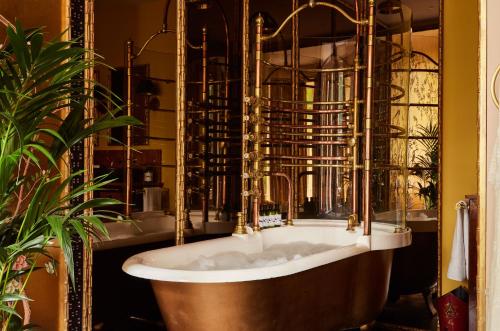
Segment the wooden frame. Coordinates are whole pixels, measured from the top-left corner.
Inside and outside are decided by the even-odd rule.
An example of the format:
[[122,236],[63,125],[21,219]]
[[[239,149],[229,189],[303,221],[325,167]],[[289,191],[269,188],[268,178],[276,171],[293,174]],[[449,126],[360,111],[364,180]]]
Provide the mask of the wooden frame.
[[[81,264],[77,264],[83,276],[81,280],[82,291],[76,296],[68,295],[68,330],[91,330],[91,301],[92,279],[92,257],[86,254],[82,258]],[[441,221],[442,190],[441,188],[442,168],[441,164],[442,156],[441,148],[442,144],[442,110],[443,62],[443,18],[444,0],[439,0],[439,109],[439,142],[440,146],[439,159],[439,168],[438,227],[438,287],[440,292],[442,288],[441,282],[442,274],[441,262],[442,258],[441,253],[442,228]],[[84,29],[86,47],[93,48],[94,37],[93,16],[94,0],[66,0],[70,18],[72,36],[76,36],[77,30]],[[478,275],[478,293],[484,293],[484,276],[485,236],[484,232],[485,220],[485,204],[479,206]],[[84,156],[80,164],[88,169],[92,169],[93,150],[92,145],[87,143],[83,148]],[[480,155],[480,168],[479,172],[480,184],[480,197],[485,195],[485,155]],[[482,330],[481,326],[484,322],[484,301],[483,296],[479,296],[477,308],[478,318],[478,329]],[[485,117],[480,111],[480,147],[485,145],[486,134],[485,129]],[[481,4],[481,19],[485,14],[485,0],[479,0]],[[481,54],[480,65],[485,59],[485,54]],[[182,211],[178,211],[177,216],[183,218]],[[480,93],[480,110],[483,106]],[[484,45],[482,34],[481,39],[481,45]],[[183,41],[178,36],[178,43]],[[178,5],[184,1],[177,0]],[[83,309],[79,310],[79,303]],[[484,23],[482,18],[481,27]],[[179,75],[183,74],[182,69]],[[482,70],[480,77],[483,76]]]

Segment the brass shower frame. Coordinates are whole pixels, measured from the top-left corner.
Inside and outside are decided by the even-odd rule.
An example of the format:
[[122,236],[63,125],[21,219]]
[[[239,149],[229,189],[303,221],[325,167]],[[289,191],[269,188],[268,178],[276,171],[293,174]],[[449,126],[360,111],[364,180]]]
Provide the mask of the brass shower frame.
[[[197,46],[188,41],[187,42],[188,47],[194,50],[201,50],[202,54],[201,73],[202,71],[201,86],[201,105],[203,105],[198,112],[203,116],[200,122],[205,122],[199,126],[200,132],[199,136],[203,138],[203,143],[200,150],[197,151],[201,153],[201,161],[199,166],[186,166],[186,168],[194,169],[198,167],[202,169],[203,173],[201,176],[202,206],[202,222],[204,223],[208,222],[209,202],[209,174],[207,154],[209,141],[208,143],[207,134],[208,128],[206,124],[208,120],[209,113],[210,111],[207,106],[208,96],[208,79],[207,72],[208,60],[207,55],[208,49],[207,28],[205,25],[202,29],[202,42],[200,46]],[[189,221],[189,215],[190,211],[189,206],[184,206]],[[188,197],[190,196],[192,188],[188,187]],[[191,108],[188,113],[195,113]]]
[[[351,148],[351,157],[306,157],[302,159],[315,159],[351,162],[347,167],[353,172],[353,179],[357,180],[359,166],[357,162],[357,140],[363,136],[365,146],[371,144],[371,109],[373,102],[372,85],[374,61],[373,41],[375,32],[374,23],[374,0],[369,1],[368,19],[361,20],[357,13],[355,19],[341,8],[333,4],[321,1],[317,2],[312,0],[306,4],[299,6],[297,0],[292,0],[293,11],[281,24],[275,32],[269,35],[263,35],[263,19],[259,16],[256,20],[255,62],[256,62],[254,96],[245,93],[246,107],[252,105],[253,112],[250,117],[246,108],[245,117],[252,125],[250,133],[245,136],[252,136],[253,148],[252,152],[244,151],[243,165],[247,162],[251,164],[252,172],[243,171],[243,177],[251,181],[251,191],[244,191],[244,201],[247,197],[252,196],[252,217],[251,221],[254,231],[259,231],[259,212],[262,196],[261,180],[264,175],[263,170],[264,159],[261,144],[265,140],[261,137],[263,124],[262,111],[264,101],[281,101],[267,99],[261,96],[262,76],[262,42],[275,38],[289,21],[292,20],[292,66],[284,68],[292,71],[292,101],[280,100],[291,105],[292,127],[298,127],[296,113],[299,104],[336,104],[344,106],[347,102],[306,102],[298,100],[299,74],[298,15],[303,9],[319,6],[327,7],[336,10],[350,21],[358,26],[357,31],[359,36],[359,26],[368,26],[368,49],[366,76],[367,84],[366,88],[365,127],[370,129],[363,135],[358,131],[359,101],[358,93],[356,90],[352,106],[353,119],[351,140],[349,144]],[[289,197],[292,213],[287,223],[291,225],[291,221],[296,215],[298,200],[297,188],[299,175],[297,162],[301,157],[290,157],[292,172],[292,179],[293,192]],[[354,67],[354,83],[357,89],[359,82],[359,76],[362,68],[359,64],[359,39],[356,39],[356,53]],[[371,150],[365,148],[366,157],[363,166],[364,173],[369,175],[371,170]],[[371,183],[367,180],[363,192],[363,206],[370,205],[370,193]],[[369,224],[371,220],[369,212],[364,212],[363,218],[365,221],[364,234],[369,235],[371,230]],[[349,217],[357,222],[357,196],[353,192],[353,214]],[[296,155],[294,146],[302,142],[292,135],[292,155]],[[244,62],[244,72],[248,70],[248,62]],[[248,141],[244,141],[242,148],[246,149]],[[244,39],[248,40],[248,31],[246,31]],[[248,131],[248,127],[243,127],[244,133]],[[346,167],[345,165],[335,164],[339,166]],[[285,159],[284,155],[278,158]],[[370,211],[368,207],[365,211]]]
[[363,186],[362,190],[363,204],[363,215],[364,235],[371,235],[371,185],[372,163],[372,115],[374,99],[373,90],[374,61],[375,51],[375,0],[368,0],[367,52],[366,86],[365,99],[366,100],[364,114],[364,153],[363,176]]
[[[217,179],[214,187],[216,191],[215,198],[216,211],[215,220],[219,220],[223,205],[227,200],[227,177],[231,174],[227,169],[229,157],[227,157],[227,145],[230,138],[227,125],[229,118],[229,101],[230,83],[235,80],[230,79],[229,66],[230,57],[229,32],[227,17],[219,1],[214,0],[223,22],[225,34],[224,76],[222,80],[210,80],[208,76],[208,30],[205,25],[202,29],[202,40],[201,45],[193,45],[187,38],[187,11],[186,4],[177,7],[178,40],[177,44],[178,64],[177,74],[179,82],[183,82],[184,89],[188,84],[201,85],[201,100],[194,103],[197,108],[186,109],[186,95],[178,92],[177,99],[178,110],[177,117],[177,126],[184,129],[178,132],[179,144],[183,145],[183,156],[178,151],[177,156],[183,160],[183,177],[190,173],[189,169],[199,169],[204,172],[201,175],[202,223],[208,222],[209,200],[212,177]],[[186,191],[188,195],[195,189],[189,186],[185,177],[181,184],[176,185],[178,192],[182,192],[182,198],[177,193],[176,210],[183,210],[182,215],[176,215],[176,238],[183,238],[185,226],[190,224],[189,218],[190,206],[186,206]],[[203,119],[190,122],[199,125],[200,132],[199,136],[203,136],[201,147],[198,151],[190,151],[186,149],[186,129],[187,119],[186,114],[202,114]],[[186,70],[187,52],[188,47],[195,50],[200,50],[202,54],[202,77],[200,81],[186,81]],[[211,105],[208,86],[212,84],[223,84],[225,94],[224,98],[219,98],[223,105]],[[186,165],[185,160],[188,153],[196,152],[201,160],[200,165]],[[209,142],[219,142],[214,154],[213,158],[222,160],[211,163],[209,154]],[[210,113],[214,117],[212,124],[219,127],[212,131],[217,133],[219,137],[210,137],[208,122]],[[176,244],[182,244],[183,240],[178,239]],[[226,128],[220,129],[221,124],[226,124]],[[178,160],[178,174],[181,171]],[[214,167],[211,172],[210,166]]]
[[185,150],[186,104],[185,106],[186,98],[185,92],[186,84],[186,48],[187,44],[186,35],[186,5],[185,0],[176,0],[177,20],[176,30],[177,42],[177,63],[176,72],[177,78],[176,101],[177,112],[176,127],[178,141],[176,145],[176,214],[175,226],[176,238],[176,245],[180,245],[184,244],[184,230],[186,217],[185,208]]
[[242,91],[242,106],[241,127],[242,131],[241,152],[242,157],[241,170],[241,211],[238,216],[237,223],[234,232],[236,234],[246,234],[247,214],[249,193],[248,188],[249,182],[248,165],[245,159],[248,155],[247,143],[245,134],[248,130],[249,112],[249,108],[251,100],[249,96],[249,48],[249,4],[250,0],[243,0],[242,3],[242,75],[241,79],[242,83],[241,87]]
[[[292,67],[280,66],[281,69],[291,70],[293,82],[292,91],[298,91],[299,84],[297,64],[299,60],[298,43],[298,13],[307,8],[321,6],[336,10],[356,26],[356,40],[354,61],[352,67],[337,69],[326,69],[326,71],[351,71],[353,75],[354,96],[352,102],[309,102],[299,100],[297,92],[293,92],[293,100],[268,100],[261,95],[262,71],[257,64],[255,79],[257,83],[253,94],[250,93],[250,80],[249,69],[250,65],[249,46],[249,0],[242,0],[242,114],[241,119],[242,137],[241,156],[242,160],[241,183],[242,188],[241,201],[241,209],[235,229],[235,234],[244,234],[246,222],[252,223],[254,230],[258,231],[258,211],[262,194],[261,181],[267,171],[272,169],[265,165],[270,161],[263,158],[261,134],[265,134],[262,115],[272,110],[266,102],[278,101],[289,104],[289,109],[280,109],[281,112],[292,112],[292,120],[301,110],[300,105],[336,104],[338,109],[318,110],[318,113],[327,112],[342,112],[348,115],[349,128],[353,133],[345,138],[349,148],[346,157],[333,157],[331,161],[342,161],[337,164],[307,164],[306,167],[317,168],[328,167],[350,169],[353,183],[359,183],[359,170],[363,171],[362,202],[358,202],[358,195],[352,189],[352,213],[349,218],[352,224],[359,224],[359,206],[363,205],[364,234],[370,234],[370,194],[371,184],[369,180],[374,167],[371,147],[373,136],[380,135],[373,132],[372,123],[373,104],[380,102],[390,102],[394,100],[374,100],[373,84],[374,70],[379,64],[375,64],[375,0],[364,0],[360,6],[356,2],[354,8],[357,17],[352,17],[339,6],[327,2],[310,0],[307,4],[299,6],[297,1],[292,1],[292,12],[271,35],[263,35],[263,18],[257,18],[256,27],[256,63],[261,64],[266,62],[262,58],[262,43],[277,36],[288,22],[292,19],[292,33],[294,37],[292,41]],[[291,168],[293,185],[297,185],[298,168],[305,166],[293,158],[289,163],[283,163],[282,168]],[[184,25],[183,32],[178,34],[178,41],[183,39],[179,35],[185,34],[185,6],[178,6],[178,25]],[[360,34],[364,37],[363,41],[366,46],[365,61],[361,62],[360,47]],[[292,198],[293,217],[298,203],[297,190],[294,186]],[[360,105],[364,108],[364,131],[360,132]],[[294,145],[301,143],[293,133],[287,133]],[[357,158],[361,157],[358,142],[363,139],[363,157],[360,163]],[[253,212],[250,218],[248,214],[250,197],[252,198]],[[178,105],[184,103],[186,99],[180,100],[181,93],[178,92]],[[402,133],[390,133],[387,137],[397,137]],[[360,93],[363,88],[365,95],[364,101],[360,97]],[[364,85],[361,89],[361,77],[364,73]],[[178,47],[186,47],[187,40],[182,44],[178,43]],[[314,133],[314,135],[327,136],[332,134]],[[249,151],[250,140],[254,144]],[[178,190],[183,191],[183,187],[178,186]],[[176,220],[182,224],[181,217]],[[182,117],[178,115],[178,124]],[[177,157],[184,158],[178,152]],[[178,79],[181,72],[178,68]],[[183,62],[186,54],[182,54]],[[316,69],[304,69],[312,71]],[[177,233],[178,238],[182,234]]]

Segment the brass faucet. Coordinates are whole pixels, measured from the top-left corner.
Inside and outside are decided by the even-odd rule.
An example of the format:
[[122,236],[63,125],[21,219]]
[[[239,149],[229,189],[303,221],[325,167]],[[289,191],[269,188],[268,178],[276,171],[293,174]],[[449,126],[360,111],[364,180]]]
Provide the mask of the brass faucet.
[[358,223],[358,219],[357,214],[351,214],[350,216],[349,214],[348,220],[347,231],[355,231],[355,227],[359,225]]

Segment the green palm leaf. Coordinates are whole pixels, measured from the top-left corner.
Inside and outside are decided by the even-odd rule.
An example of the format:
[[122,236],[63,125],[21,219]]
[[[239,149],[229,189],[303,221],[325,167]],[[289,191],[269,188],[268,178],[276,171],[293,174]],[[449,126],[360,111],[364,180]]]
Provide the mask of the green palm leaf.
[[83,169],[63,179],[58,169],[65,154],[71,152],[71,147],[100,131],[128,125],[142,125],[135,117],[117,116],[122,107],[116,103],[117,98],[106,91],[99,98],[108,98],[105,102],[114,106],[101,118],[84,119],[84,114],[88,112],[87,106],[93,98],[92,82],[84,81],[84,72],[92,69],[96,62],[85,56],[89,51],[77,46],[74,41],[53,40],[46,43],[41,29],[24,30],[18,21],[15,26],[7,29],[8,44],[0,51],[0,324],[8,325],[12,316],[18,316],[12,303],[25,299],[18,293],[6,293],[9,282],[29,278],[29,274],[39,266],[21,270],[12,270],[15,260],[21,256],[28,256],[33,262],[38,255],[49,255],[46,248],[50,240],[57,239],[62,250],[70,278],[74,283],[73,242],[79,237],[89,250],[91,236],[106,237],[107,233],[103,220],[116,220],[121,218],[114,213],[102,210],[96,215],[85,213],[93,208],[105,208],[122,202],[112,199],[92,199],[79,203],[74,203],[75,199],[101,188],[112,181],[106,176],[97,177],[76,187],[71,186],[72,179],[83,174]]

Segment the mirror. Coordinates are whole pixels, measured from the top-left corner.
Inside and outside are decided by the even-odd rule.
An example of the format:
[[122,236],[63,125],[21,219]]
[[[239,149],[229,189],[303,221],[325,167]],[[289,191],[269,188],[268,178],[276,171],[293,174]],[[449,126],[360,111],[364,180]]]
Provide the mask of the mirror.
[[[228,235],[238,223],[238,211],[246,222],[252,211],[241,196],[248,183],[240,176],[246,128],[242,126],[242,113],[249,103],[241,97],[253,93],[255,72],[252,66],[254,59],[241,56],[254,43],[255,19],[260,12],[264,20],[264,33],[272,33],[291,9],[270,1],[185,1],[185,17],[168,1],[140,1],[96,0],[94,11],[95,50],[116,70],[100,67],[95,71],[96,78],[124,99],[130,97],[134,114],[144,120],[145,127],[130,131],[130,188],[127,188],[127,147],[114,142],[113,138],[127,140],[125,132],[110,132],[108,136],[100,136],[95,146],[94,167],[96,173],[113,171],[118,181],[101,194],[126,200],[126,194],[130,197],[130,214],[139,228],[124,224],[108,224],[112,239],[95,245],[93,271],[93,328],[104,331],[111,325],[120,325],[123,329],[147,325],[160,331],[158,312],[153,304],[144,307],[144,302],[152,302],[153,295],[147,283],[131,282],[120,270],[125,258],[143,250]],[[380,31],[380,44],[398,41],[412,45],[405,64],[393,69],[394,75],[388,81],[400,79],[406,93],[397,101],[390,89],[380,87],[377,93],[393,98],[394,105],[385,113],[387,126],[401,124],[403,136],[386,129],[385,133],[395,137],[394,142],[378,148],[379,157],[407,164],[406,173],[383,170],[373,181],[373,208],[377,221],[395,221],[414,230],[414,249],[395,257],[391,295],[396,307],[398,298],[409,293],[423,293],[430,298],[438,278],[438,235],[440,135],[439,90],[440,78],[439,1],[385,1],[378,6],[383,15],[390,16],[402,8],[411,9],[412,33],[402,36],[399,31],[389,37]],[[296,51],[303,69],[335,68],[342,62],[352,65],[352,52],[345,36],[350,33],[343,17],[325,10],[314,13],[305,13],[301,20]],[[349,217],[355,190],[342,182],[349,174],[314,167],[307,159],[295,176],[300,177],[290,215],[301,217]],[[336,74],[330,81],[318,74],[299,77],[300,97],[304,100],[330,100],[319,87],[335,81],[335,94],[353,95],[353,76]],[[287,27],[279,37],[267,43],[263,53],[267,61],[287,65],[292,63],[292,31]],[[288,214],[287,178],[269,178],[263,181],[266,202],[284,216]],[[133,59],[131,93],[127,94],[126,60],[127,40],[132,40],[131,54]],[[181,93],[184,101],[181,105],[186,134],[179,136],[176,103]],[[180,56],[175,44],[180,41],[179,28],[185,28],[185,53]],[[278,84],[269,84],[262,88],[269,94],[285,96],[289,92],[276,91]],[[157,35],[143,48],[149,37],[158,32],[166,21],[166,28],[178,31]],[[267,70],[274,75],[272,82],[290,78],[289,73]],[[133,289],[134,302],[127,301],[122,292],[123,287]],[[346,151],[324,149],[323,155],[337,156]],[[175,74],[179,64],[184,64],[183,81]],[[342,125],[342,120],[330,119],[322,125]],[[325,181],[331,183],[329,192],[319,192]],[[302,119],[306,125],[315,125],[307,113]],[[380,47],[377,54],[384,52],[391,57],[394,51]],[[328,110],[329,106],[313,105],[311,109]],[[248,44],[243,43],[242,33],[249,33]],[[181,166],[177,157],[181,149],[184,154]],[[386,19],[385,30],[390,31],[391,19]],[[245,5],[249,6],[248,18],[242,14]],[[175,219],[182,219],[180,228],[175,229]],[[305,156],[314,156],[306,149],[301,153]],[[183,192],[179,195],[179,182],[183,183]],[[407,154],[399,147],[408,144]],[[397,111],[407,108],[407,116]],[[316,130],[305,128],[303,134]],[[109,278],[117,285],[110,287]],[[309,24],[320,20],[325,24]],[[178,20],[186,19],[184,27]],[[412,261],[411,271],[406,263]],[[250,85],[241,84],[246,79]],[[184,172],[176,175],[176,169]]]

